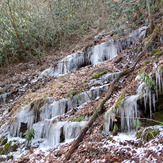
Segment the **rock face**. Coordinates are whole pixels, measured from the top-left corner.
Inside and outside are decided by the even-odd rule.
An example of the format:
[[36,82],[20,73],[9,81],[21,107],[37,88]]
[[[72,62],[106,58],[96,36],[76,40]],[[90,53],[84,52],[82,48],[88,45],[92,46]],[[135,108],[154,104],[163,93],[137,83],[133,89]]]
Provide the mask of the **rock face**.
[[39,77],[48,76],[57,76],[62,75],[69,72],[74,71],[80,68],[88,65],[92,65],[97,64],[104,61],[109,60],[113,58],[118,54],[124,49],[129,47],[131,45],[138,42],[140,38],[144,35],[147,28],[148,27],[141,27],[132,33],[126,38],[122,38],[118,40],[111,40],[107,42],[101,43],[101,44],[90,47],[86,50],[80,50],[64,58],[60,61],[56,67],[52,67],[45,70],[41,73]]

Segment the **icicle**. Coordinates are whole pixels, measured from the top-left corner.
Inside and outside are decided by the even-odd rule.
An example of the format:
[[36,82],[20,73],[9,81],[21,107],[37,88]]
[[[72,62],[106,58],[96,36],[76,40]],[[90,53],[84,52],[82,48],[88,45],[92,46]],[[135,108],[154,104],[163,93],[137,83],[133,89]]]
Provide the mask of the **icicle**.
[[35,132],[34,138],[36,139],[43,138],[44,133],[43,132],[44,127],[45,123],[44,121],[36,123],[33,125],[33,128]]
[[152,118],[152,100],[151,91],[150,87],[148,92],[149,104],[150,114],[150,118]]
[[85,121],[81,122],[68,122],[64,125],[64,129],[65,139],[66,141],[70,139],[76,138],[79,133],[81,130],[82,129],[83,129],[87,122]]
[[158,99],[158,95],[163,91],[163,82],[162,75],[163,73],[160,67],[159,67],[155,74],[156,74],[156,90],[157,92],[156,93]]
[[20,131],[21,123],[23,123],[27,124],[27,128],[29,129],[32,128],[34,122],[35,116],[34,117],[34,112],[35,111],[31,110],[31,105],[27,105],[21,109],[20,112],[17,113],[13,123],[11,124],[10,128],[10,132],[11,136],[20,136],[20,132],[18,131]]
[[107,111],[104,115],[104,129],[105,133],[107,133],[108,135],[109,131],[113,128],[113,123],[115,119],[115,114],[114,107],[116,106],[111,107],[113,108],[109,108],[111,109]]
[[[140,96],[138,95],[135,95],[131,96],[127,98],[123,101],[123,105],[121,107],[120,109],[119,107],[121,119],[121,130],[123,131],[125,130],[130,131],[132,131],[130,130],[135,128],[134,125],[134,120],[138,118],[137,109],[137,98]],[[127,125],[127,129],[126,127]]]
[[156,102],[155,95],[153,92],[152,96],[152,100],[154,111],[156,111],[156,104],[155,106]]
[[54,146],[58,145],[60,142],[60,138],[62,130],[63,127],[66,122],[58,122],[54,124],[51,124],[48,130],[48,135],[47,133],[49,144],[49,145],[53,147]]
[[81,67],[86,66],[92,64],[92,65],[97,64],[106,60],[108,60],[112,59],[119,53],[124,49],[128,47],[132,44],[137,42],[142,35],[144,35],[144,33],[142,31],[146,29],[148,27],[141,27],[141,28],[137,30],[130,34],[128,38],[121,39],[117,40],[110,40],[107,42],[102,43],[98,45],[96,45],[87,49],[87,51],[80,50],[64,58],[60,61],[56,67],[52,68],[50,68],[42,72],[39,77],[48,76],[57,76],[62,75],[69,72],[74,71],[80,68]]

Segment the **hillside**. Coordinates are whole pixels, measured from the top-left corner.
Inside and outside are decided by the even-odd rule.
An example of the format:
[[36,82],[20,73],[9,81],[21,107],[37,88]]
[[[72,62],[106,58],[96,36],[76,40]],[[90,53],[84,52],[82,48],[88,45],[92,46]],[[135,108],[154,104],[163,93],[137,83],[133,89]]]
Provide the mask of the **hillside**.
[[[116,35],[114,30],[108,29],[104,32],[105,26],[97,32],[88,31],[85,36],[83,32],[84,39],[79,38],[69,43],[70,47],[66,46],[62,48],[48,51],[49,55],[40,60],[45,64],[37,65],[35,61],[31,59],[13,62],[8,65],[1,67],[0,76],[0,162],[14,163],[19,162],[19,163],[54,162],[58,163],[62,162],[101,163],[121,162],[125,163],[130,162],[154,162],[159,163],[163,162],[163,85],[162,18],[162,13],[159,10],[151,15],[147,12],[149,17],[145,19],[134,29],[125,27],[126,31],[121,35]],[[58,53],[55,57],[49,53]],[[119,5],[119,1],[112,2]]]

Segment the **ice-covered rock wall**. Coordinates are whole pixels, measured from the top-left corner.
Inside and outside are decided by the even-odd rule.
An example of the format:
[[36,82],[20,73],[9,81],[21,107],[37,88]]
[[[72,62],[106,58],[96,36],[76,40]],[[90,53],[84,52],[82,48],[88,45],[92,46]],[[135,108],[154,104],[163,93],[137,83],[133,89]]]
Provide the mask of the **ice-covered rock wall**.
[[56,67],[52,67],[45,70],[41,73],[39,77],[48,76],[57,76],[62,75],[69,72],[74,71],[82,67],[89,65],[93,65],[104,61],[109,60],[113,58],[118,54],[124,49],[135,43],[137,43],[140,38],[144,35],[147,28],[148,27],[142,27],[138,29],[137,29],[126,38],[122,38],[118,40],[110,40],[106,42],[87,48],[87,50],[80,50],[64,58],[60,61]]
[[[48,140],[50,146],[54,146],[58,144],[69,140],[75,138],[80,131],[84,126],[87,122],[71,122],[61,121],[54,122],[54,119],[58,116],[62,115],[74,108],[81,108],[87,103],[100,97],[103,92],[105,91],[108,86],[106,83],[116,77],[119,73],[115,73],[111,74],[106,74],[98,80],[92,82],[97,82],[101,85],[95,88],[90,82],[91,88],[89,91],[79,93],[71,98],[64,98],[57,101],[53,98],[49,99],[45,104],[36,110],[34,110],[30,104],[20,109],[20,110],[15,116],[10,126],[10,135],[15,137],[17,136],[22,137],[25,131],[34,128],[35,132],[35,139],[44,139]],[[66,57],[60,61],[56,67],[50,68],[41,73],[40,77],[45,76],[57,76],[62,75],[69,72],[74,71],[84,66],[97,64],[104,61],[114,58],[118,54],[124,49],[128,47],[132,44],[137,42],[141,36],[145,34],[146,27],[143,27],[131,33],[127,38],[122,38],[118,40],[111,40],[92,47],[87,48],[87,50],[81,50]],[[120,116],[130,116],[137,117],[137,108],[135,102],[135,97],[126,99],[126,104],[123,105],[128,107],[128,110],[121,109]],[[133,125],[133,121],[129,120],[125,121],[125,120],[120,123],[123,124],[127,124],[127,130]],[[114,120],[111,116],[108,123],[113,123]],[[131,108],[135,107],[134,112]],[[129,104],[132,103],[132,105]]]
[[11,125],[10,126],[10,132],[12,136],[18,136],[22,137],[23,131],[21,131],[21,129],[24,125],[25,128],[27,128],[31,129],[33,125],[35,119],[34,112],[35,111],[31,110],[31,106],[30,104],[20,109],[20,110],[15,117]]
[[15,116],[10,126],[10,136],[17,137],[17,136],[22,137],[25,131],[34,128],[35,132],[35,139],[47,139],[50,145],[54,146],[63,141],[67,141],[67,140],[75,138],[79,132],[84,126],[85,122],[59,122],[53,123],[54,118],[55,118],[66,113],[70,110],[74,108],[82,108],[84,104],[85,104],[101,96],[101,94],[105,91],[108,86],[107,84],[105,85],[96,87],[92,87],[89,91],[85,92],[82,92],[76,95],[71,98],[64,98],[58,101],[52,98],[49,98],[46,103],[41,108],[37,109],[37,113],[36,115],[36,110],[34,110],[30,104],[20,109],[20,110]]
[[71,122],[65,121],[52,123],[54,122],[52,121],[49,120],[49,121],[40,122],[36,123],[33,126],[34,131],[35,129],[35,134],[34,141],[42,139],[43,140],[47,140],[48,144],[46,145],[53,146],[51,147],[58,145],[58,144],[70,141],[75,138],[76,138],[82,128],[86,125],[87,121],[75,122]]
[[[152,119],[152,112],[155,112],[156,110],[156,101],[158,100],[159,96],[163,94],[163,72],[161,66],[158,66],[154,74],[151,74],[151,79],[149,80],[152,80],[152,76],[154,76],[155,80],[155,85],[152,86],[154,87],[149,86],[148,84],[141,80],[139,83],[138,89],[137,90],[137,94],[124,98],[121,102],[121,104],[118,104],[118,108],[116,104],[105,113],[104,118],[104,131],[107,133],[109,133],[109,131],[113,130],[114,124],[117,123],[117,119],[120,119],[120,125],[121,131],[131,131],[132,129],[136,129],[135,121],[140,118],[140,113],[145,112],[143,113],[147,113]],[[142,108],[139,107],[142,107],[138,105],[138,100],[142,100],[143,102],[144,103]]]

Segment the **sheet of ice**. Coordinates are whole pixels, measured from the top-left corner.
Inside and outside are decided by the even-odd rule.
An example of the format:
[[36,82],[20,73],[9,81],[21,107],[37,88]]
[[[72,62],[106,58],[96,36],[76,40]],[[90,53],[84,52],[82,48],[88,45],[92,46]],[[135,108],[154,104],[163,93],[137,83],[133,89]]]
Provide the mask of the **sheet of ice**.
[[118,135],[113,137],[114,140],[122,141],[127,140],[134,140],[137,138],[135,136],[136,132],[130,132],[128,133],[118,133]]

